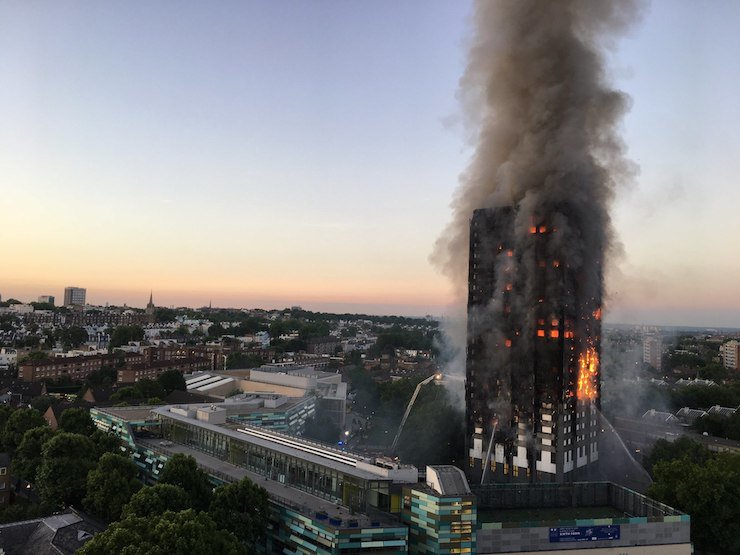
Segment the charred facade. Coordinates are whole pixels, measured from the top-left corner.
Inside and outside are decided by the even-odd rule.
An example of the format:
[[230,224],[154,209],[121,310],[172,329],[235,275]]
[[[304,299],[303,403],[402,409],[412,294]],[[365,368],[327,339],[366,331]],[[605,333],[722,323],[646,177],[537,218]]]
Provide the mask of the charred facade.
[[467,362],[466,367],[466,452],[468,456],[467,475],[475,483],[495,481],[565,481],[587,477],[598,459],[597,434],[600,390],[599,359],[601,284],[601,259],[585,259],[568,246],[567,235],[558,229],[558,209],[542,211],[550,216],[538,216],[515,207],[475,210],[470,226]]

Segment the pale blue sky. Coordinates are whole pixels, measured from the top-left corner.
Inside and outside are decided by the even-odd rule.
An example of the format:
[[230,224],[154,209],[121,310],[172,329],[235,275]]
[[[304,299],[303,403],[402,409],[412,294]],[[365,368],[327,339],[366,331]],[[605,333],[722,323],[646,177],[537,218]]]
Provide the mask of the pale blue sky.
[[[441,313],[450,299],[448,284],[427,262],[432,245],[450,215],[448,205],[471,152],[458,122],[457,82],[463,70],[470,4],[461,1],[171,2],[50,2],[0,0],[0,200],[4,206],[2,240],[6,262],[0,269],[0,294],[28,299],[75,284],[88,287],[90,301],[144,304],[152,287],[160,304],[287,305],[380,312]],[[626,250],[619,279],[612,279],[612,320],[740,325],[739,259],[735,241],[740,235],[737,151],[740,144],[740,3],[666,0],[652,2],[642,23],[618,45],[611,59],[615,82],[633,97],[633,107],[625,122],[625,142],[642,171],[632,189],[623,193],[615,207],[615,224]]]

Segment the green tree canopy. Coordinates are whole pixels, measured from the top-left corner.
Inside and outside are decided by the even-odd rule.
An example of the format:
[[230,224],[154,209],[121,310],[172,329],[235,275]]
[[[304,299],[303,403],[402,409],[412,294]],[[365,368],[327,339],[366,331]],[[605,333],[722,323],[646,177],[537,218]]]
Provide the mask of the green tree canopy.
[[142,485],[138,478],[138,469],[131,459],[117,454],[107,453],[100,458],[96,467],[90,471],[87,477],[86,497],[82,500],[85,509],[109,522],[119,519],[123,508]]
[[98,370],[91,372],[87,377],[85,381],[85,385],[83,388],[83,394],[86,387],[97,387],[105,385],[110,385],[115,383],[117,379],[117,369],[113,366],[104,366]]
[[269,501],[267,491],[245,478],[239,482],[221,486],[216,489],[210,506],[209,513],[215,522],[225,529],[232,533],[240,540],[248,545],[255,545],[263,539],[267,527],[269,510]]
[[46,360],[50,358],[48,352],[40,350],[38,351],[33,351],[27,354],[23,359],[23,361],[31,361]]
[[264,360],[261,356],[251,353],[235,352],[228,355],[226,363],[227,369],[234,369],[253,368],[258,367],[264,364]]
[[53,506],[70,505],[79,505],[85,495],[88,472],[95,467],[98,456],[95,444],[90,438],[77,434],[63,432],[57,434],[46,443],[42,450],[42,461],[37,473],[37,486],[43,500]]
[[42,452],[43,446],[55,435],[49,426],[43,426],[31,429],[25,432],[12,460],[13,474],[32,483],[36,483],[36,475],[42,461]]
[[654,468],[655,481],[648,490],[648,496],[690,514],[692,539],[698,551],[713,553],[740,553],[740,471],[740,453],[721,453],[707,460],[705,464],[699,464],[686,457],[669,461],[658,462]]
[[47,422],[39,412],[33,409],[24,409],[16,409],[8,418],[2,433],[2,441],[6,450],[13,452],[21,442],[26,431],[35,428],[47,425]]
[[108,555],[112,553],[124,555],[190,555],[204,553],[215,553],[221,555],[246,555],[246,549],[231,533],[220,529],[207,513],[188,510],[179,512],[168,511],[162,515],[148,518],[130,517],[111,525],[103,532],[95,536],[77,552],[81,555]]
[[654,466],[661,462],[669,462],[674,460],[686,458],[694,463],[703,464],[710,456],[710,452],[703,446],[697,442],[686,436],[683,436],[672,442],[663,439],[657,440],[651,451],[643,460],[643,465],[648,472],[652,473]]
[[65,432],[74,433],[88,436],[92,435],[96,428],[87,410],[83,408],[72,407],[64,410],[61,414],[59,428]]
[[716,414],[708,414],[696,420],[694,426],[698,432],[705,432],[712,436],[725,438],[737,441],[740,441],[740,412],[736,412],[728,417],[726,417]]
[[13,414],[14,410],[10,405],[0,404],[0,440],[2,440],[2,433],[11,415]]
[[372,378],[369,372],[360,366],[349,371],[348,376],[352,389],[355,393],[355,405],[358,411],[365,413],[369,413],[376,410],[379,406],[380,402],[380,394],[378,385]]
[[169,395],[173,390],[186,391],[186,383],[183,375],[179,370],[172,369],[164,372],[156,379],[163,389],[165,395]]
[[446,389],[433,384],[429,384],[423,387],[403,429],[398,446],[399,454],[404,461],[423,467],[428,464],[450,463],[458,460],[464,449],[463,443],[464,433],[464,415],[452,402]]
[[208,328],[208,336],[213,337],[219,337],[225,334],[227,332],[220,323],[215,323]]
[[109,350],[111,350],[122,345],[126,345],[131,341],[141,341],[144,337],[144,330],[141,326],[135,325],[121,325],[123,326],[118,326],[113,329],[110,335]]
[[145,487],[141,489],[133,495],[128,503],[123,509],[123,518],[138,517],[147,518],[160,515],[167,511],[179,512],[188,508],[190,501],[189,495],[180,487],[170,484],[159,483],[149,487]]
[[164,388],[158,381],[147,378],[145,378],[138,381],[135,386],[134,386],[138,393],[137,398],[163,397],[166,396]]
[[96,429],[90,436],[90,438],[93,442],[95,446],[96,458],[100,458],[104,453],[112,453],[121,454],[121,439],[117,436],[115,434],[106,432]]
[[78,347],[88,340],[88,333],[84,328],[77,326],[73,326],[65,328],[58,328],[55,332],[55,339],[63,345],[65,349],[70,349]]
[[114,393],[110,395],[110,400],[115,402],[116,401],[123,401],[136,399],[140,397],[140,391],[136,387],[132,386],[127,386],[121,388]]
[[175,310],[167,308],[161,307],[160,308],[156,308],[154,314],[156,322],[170,322],[175,321],[177,314]]
[[190,501],[190,506],[199,510],[206,510],[209,506],[212,494],[212,487],[206,473],[199,468],[194,458],[190,456],[178,453],[174,455],[169,459],[160,473],[159,483],[170,484],[180,487],[189,495]]
[[43,415],[47,410],[51,406],[61,401],[59,398],[48,395],[42,395],[31,400],[31,407]]

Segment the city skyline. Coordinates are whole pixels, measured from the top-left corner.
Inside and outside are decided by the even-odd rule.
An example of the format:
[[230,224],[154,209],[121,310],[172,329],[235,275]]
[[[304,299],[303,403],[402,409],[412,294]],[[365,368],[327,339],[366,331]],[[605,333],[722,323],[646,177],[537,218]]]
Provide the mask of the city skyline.
[[[427,260],[434,243],[450,216],[448,205],[470,155],[455,93],[465,60],[470,5],[444,2],[395,4],[381,2],[363,6],[322,3],[310,7],[225,3],[220,11],[193,5],[179,8],[175,19],[169,6],[5,3],[0,8],[6,27],[0,39],[0,111],[6,124],[0,132],[0,167],[5,183],[0,194],[8,211],[3,232],[6,262],[0,269],[0,295],[30,301],[73,284],[87,288],[90,302],[144,306],[152,289],[158,306],[301,307],[338,312],[443,314],[456,299],[448,283]],[[740,230],[733,207],[740,198],[732,183],[737,163],[731,156],[740,144],[740,114],[734,104],[740,85],[732,54],[740,45],[740,7],[730,4],[653,2],[629,37],[615,45],[610,61],[615,85],[633,98],[622,133],[631,159],[641,168],[631,189],[619,193],[612,215],[625,255],[607,270],[606,322],[740,327],[740,293],[734,285],[740,262],[726,251]]]

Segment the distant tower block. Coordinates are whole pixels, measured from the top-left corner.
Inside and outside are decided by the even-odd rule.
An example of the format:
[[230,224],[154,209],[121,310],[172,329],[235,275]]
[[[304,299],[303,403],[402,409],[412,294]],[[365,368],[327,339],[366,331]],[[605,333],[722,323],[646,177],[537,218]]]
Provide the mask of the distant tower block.
[[70,286],[65,288],[64,293],[64,306],[84,306],[86,303],[86,289],[84,288]]
[[643,362],[650,365],[657,370],[662,370],[662,337],[659,335],[648,335],[643,340]]
[[466,378],[466,473],[472,483],[520,481],[558,482],[580,479],[598,459],[597,436],[600,389],[599,362],[601,323],[600,262],[595,260],[592,270],[599,278],[598,294],[584,300],[578,274],[569,268],[568,261],[555,258],[556,232],[545,219],[533,222],[526,231],[515,230],[516,210],[510,207],[475,211],[470,226],[469,283]]

